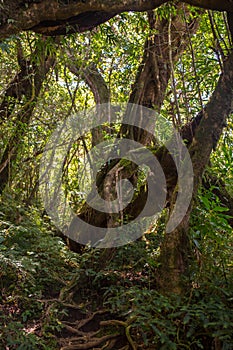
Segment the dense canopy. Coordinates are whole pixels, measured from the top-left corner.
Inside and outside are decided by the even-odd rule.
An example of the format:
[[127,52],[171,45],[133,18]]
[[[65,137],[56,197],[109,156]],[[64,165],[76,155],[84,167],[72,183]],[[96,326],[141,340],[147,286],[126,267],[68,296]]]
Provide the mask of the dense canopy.
[[[232,272],[233,264],[233,118],[233,1],[201,0],[174,1],[154,0],[0,0],[0,287],[0,348],[10,350],[22,349],[71,350],[81,349],[122,350],[164,350],[197,349],[228,350],[233,348]],[[116,237],[111,232],[121,232]]]

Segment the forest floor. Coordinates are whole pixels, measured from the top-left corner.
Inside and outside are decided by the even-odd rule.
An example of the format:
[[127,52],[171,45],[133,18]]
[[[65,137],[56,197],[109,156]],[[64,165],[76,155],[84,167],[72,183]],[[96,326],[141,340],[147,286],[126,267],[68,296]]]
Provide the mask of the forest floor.
[[156,261],[162,236],[160,232],[153,232],[139,241],[117,248],[114,255],[105,266],[101,266],[101,249],[83,248],[82,254],[72,253],[63,240],[52,227],[48,217],[42,217],[38,209],[32,208],[26,209],[9,200],[0,203],[0,345],[0,350],[48,350],[103,349],[107,350],[146,349],[150,350],[195,349],[231,350],[233,346],[232,273],[225,269],[225,274],[202,270],[200,275],[199,266],[193,266],[193,274],[196,278],[190,291],[184,296],[162,295],[156,290],[155,273],[157,265]]

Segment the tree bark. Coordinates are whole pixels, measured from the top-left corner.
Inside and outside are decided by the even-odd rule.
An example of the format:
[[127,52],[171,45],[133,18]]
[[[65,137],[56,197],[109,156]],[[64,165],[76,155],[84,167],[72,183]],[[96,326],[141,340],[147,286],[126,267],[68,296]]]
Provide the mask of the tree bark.
[[[157,8],[168,1],[164,0],[101,0],[83,1],[77,0],[73,1],[41,0],[29,0],[25,1],[17,0],[8,0],[1,3],[0,26],[0,40],[22,31],[29,30],[46,35],[64,35],[76,32],[82,32],[93,29],[100,24],[105,22],[117,14],[130,11],[149,11]],[[190,5],[213,10],[233,12],[232,4],[231,0],[220,1],[216,0],[183,0]]]
[[[169,21],[166,19],[156,21],[154,13],[150,12],[148,17],[151,31],[155,31],[160,34],[151,35],[149,40],[146,41],[143,60],[139,68],[129,101],[131,103],[139,104],[159,111],[163,102],[171,73],[171,64],[174,64],[185,48],[188,36],[187,29],[187,24],[191,35],[195,32],[198,26],[198,18],[190,17],[188,24],[185,23],[183,15],[178,11],[177,15],[172,19],[171,34],[169,31]],[[134,198],[132,203],[125,209],[121,213],[112,215],[92,209],[88,204],[84,205],[79,216],[83,220],[94,226],[103,227],[108,227],[114,223],[120,222],[130,216],[131,219],[135,219],[144,207],[147,199],[147,189],[142,185],[139,195]],[[97,180],[98,189],[103,198],[113,199],[117,198],[116,188],[117,178],[126,178],[134,185],[137,180],[137,168],[136,164],[129,162],[126,167],[122,161],[114,160],[111,163],[106,165],[99,174]],[[127,125],[123,123],[119,136],[135,140],[146,146],[151,144],[153,138],[152,135],[135,127]],[[166,173],[169,186],[169,193],[172,193],[176,185],[177,176],[176,171],[174,177],[174,163],[168,153],[163,150],[160,153],[160,162],[167,167]],[[80,240],[93,243],[98,239],[87,235]],[[75,227],[74,223],[71,223],[70,233],[73,237]],[[169,34],[171,35],[172,47],[168,46],[168,38]],[[184,8],[189,19],[189,12],[186,6]],[[108,193],[108,189],[111,189],[111,193]],[[188,128],[192,129],[191,123]]]
[[[103,77],[94,64],[91,64],[87,67],[78,67],[75,61],[75,57],[74,53],[68,52],[69,61],[68,65],[69,69],[75,76],[83,78],[85,82],[89,87],[93,94],[95,102],[97,106],[101,104],[106,104],[110,102],[110,92],[108,87]],[[93,147],[104,140],[104,133],[110,132],[110,128],[102,126],[98,126],[100,127],[95,128],[91,131],[92,135],[92,147]]]
[[[226,117],[232,112],[233,96],[233,50],[224,64],[224,70],[212,95],[203,112],[203,116],[196,130],[192,143],[189,148],[189,152],[192,160],[194,177],[194,184],[192,197],[194,199],[197,193],[202,177],[205,168],[209,162],[210,156],[213,149],[216,145],[221,135],[223,129],[226,124]],[[192,204],[191,204],[184,218],[178,227],[170,233],[166,233],[164,241],[162,246],[159,260],[160,266],[157,271],[157,280],[159,288],[165,293],[181,293],[185,291],[188,286],[185,283],[185,279],[183,278],[188,271],[189,253],[190,255],[189,221],[192,209]]]

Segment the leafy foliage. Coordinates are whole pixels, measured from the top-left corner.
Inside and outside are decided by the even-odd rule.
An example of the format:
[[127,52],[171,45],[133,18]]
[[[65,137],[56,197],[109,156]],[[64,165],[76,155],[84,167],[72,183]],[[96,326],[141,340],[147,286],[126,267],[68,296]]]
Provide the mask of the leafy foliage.
[[54,336],[50,333],[60,329],[57,312],[55,308],[46,315],[46,300],[56,298],[59,294],[60,290],[63,286],[72,276],[71,272],[77,264],[76,258],[67,248],[64,242],[52,232],[48,230],[48,226],[43,223],[40,213],[37,209],[32,207],[27,210],[9,196],[1,200],[0,207],[0,238],[1,242],[0,249],[0,263],[1,289],[0,302],[2,311],[1,318],[0,345],[4,348],[8,347],[11,349],[53,349],[57,346]]
[[[11,113],[9,118],[2,117],[0,128],[0,158],[9,145],[9,141],[20,127],[23,136],[18,140],[17,152],[9,152],[9,165],[10,172],[7,188],[0,198],[0,325],[0,349],[35,349],[56,350],[60,344],[58,339],[67,337],[65,322],[74,319],[81,310],[87,314],[104,309],[108,319],[112,318],[125,323],[139,349],[215,349],[230,350],[233,346],[232,272],[233,250],[231,216],[228,208],[216,193],[221,189],[216,183],[207,188],[204,182],[196,199],[190,226],[191,253],[189,270],[184,279],[189,288],[188,293],[181,296],[159,293],[156,282],[156,275],[159,265],[158,258],[164,237],[165,223],[170,208],[165,208],[161,217],[148,231],[142,239],[111,251],[80,248],[80,254],[74,254],[68,248],[64,237],[55,229],[41,206],[38,189],[40,158],[49,137],[58,124],[72,113],[76,113],[95,104],[93,93],[84,78],[85,70],[92,66],[104,79],[112,102],[127,102],[141,62],[145,45],[152,35],[160,33],[150,31],[146,13],[123,13],[92,31],[79,35],[73,34],[60,38],[60,46],[56,50],[53,40],[47,39],[45,55],[53,54],[56,59],[53,66],[44,82],[29,124],[17,119],[26,104],[26,97],[8,96],[7,106]],[[188,33],[187,45],[184,54],[173,67],[175,86],[168,85],[161,113],[179,129],[184,123],[189,122],[204,106],[214,89],[225,59],[231,48],[231,41],[227,30],[225,14],[205,12],[192,9],[193,15],[198,12],[200,16],[199,28],[193,37]],[[1,51],[0,68],[2,79],[0,85],[3,95],[16,73],[22,70],[21,58],[26,65],[39,64],[40,55],[33,55],[34,50],[42,51],[44,38],[34,34],[21,34],[0,44]],[[88,166],[87,151],[91,149],[92,135],[88,134],[74,144],[64,166],[64,187],[70,200],[78,211],[84,203],[84,194],[80,192],[81,182],[87,183],[82,170]],[[213,154],[209,168],[204,177],[213,176],[223,180],[231,200],[233,195],[232,150],[232,120],[229,116],[228,125],[217,148]],[[172,4],[158,8],[154,18],[168,20],[178,12]],[[138,172],[139,185],[135,192],[138,196],[146,174]],[[104,133],[106,139],[119,132],[119,124],[110,135]],[[78,71],[76,75],[69,70],[70,64],[74,64]],[[6,164],[0,164],[1,172]],[[114,333],[115,329],[110,328],[109,333]],[[180,12],[185,15],[182,7]]]

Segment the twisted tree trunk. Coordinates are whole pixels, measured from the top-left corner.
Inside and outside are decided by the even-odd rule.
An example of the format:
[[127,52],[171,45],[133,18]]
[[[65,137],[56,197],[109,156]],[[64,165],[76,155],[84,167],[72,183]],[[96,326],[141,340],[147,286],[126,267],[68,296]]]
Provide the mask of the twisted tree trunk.
[[[198,18],[189,16],[189,12],[187,7],[183,7],[189,22],[185,22],[183,14],[181,11],[181,5],[178,5],[177,15],[171,19],[171,26],[168,19],[156,20],[153,11],[148,14],[149,25],[152,33],[155,31],[159,34],[151,34],[145,44],[144,55],[141,63],[139,67],[129,100],[132,103],[154,109],[159,112],[163,102],[173,66],[187,45],[188,34],[189,35],[195,32],[198,26]],[[142,210],[147,199],[147,188],[143,185],[140,190],[138,195],[133,198],[133,202],[129,205],[121,212],[117,214],[110,214],[98,211],[92,208],[86,203],[83,207],[79,216],[83,220],[94,226],[101,227],[110,227],[118,224],[127,218],[135,219]],[[108,201],[113,200],[117,197],[116,188],[117,178],[126,178],[134,185],[137,181],[137,171],[138,167],[134,163],[128,162],[126,166],[121,160],[114,160],[109,163],[99,172],[96,183],[99,191]],[[155,152],[164,170],[166,176],[169,196],[172,194],[176,185],[177,175],[174,162],[168,152],[163,148]],[[118,136],[134,140],[145,146],[153,144],[153,136],[149,133],[142,129],[125,124],[124,120]],[[79,236],[78,229],[72,222],[69,233],[72,237],[78,236],[81,241],[94,243],[104,237],[91,237],[86,233],[80,233],[81,237]],[[182,131],[186,139],[191,139],[193,135],[194,127],[198,121],[195,120]],[[96,97],[96,90],[101,91],[104,85],[97,83],[94,90],[91,83],[89,85]],[[173,45],[168,45],[169,41],[169,36]],[[153,203],[151,203],[152,211],[154,210]],[[86,75],[86,71],[82,74]],[[188,26],[189,34],[187,31]]]

